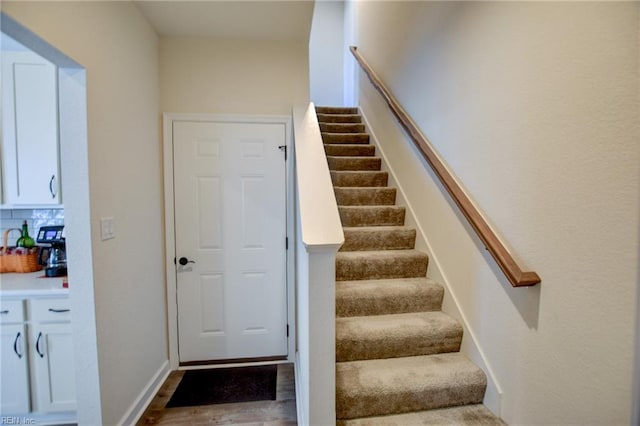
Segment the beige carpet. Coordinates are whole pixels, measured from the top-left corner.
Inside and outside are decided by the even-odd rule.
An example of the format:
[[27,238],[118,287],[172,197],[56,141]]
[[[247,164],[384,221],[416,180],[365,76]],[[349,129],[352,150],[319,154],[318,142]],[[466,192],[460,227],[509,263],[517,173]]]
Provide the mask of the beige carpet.
[[444,292],[442,286],[427,277],[428,255],[415,249],[416,230],[404,226],[405,208],[396,205],[396,189],[388,187],[388,173],[381,171],[381,159],[375,156],[375,147],[371,145],[357,108],[320,107],[316,109],[346,240],[336,258],[336,401],[337,421],[338,425],[455,425],[500,425],[505,424],[482,405],[486,386],[485,373],[459,352],[463,331],[460,323],[440,311]]

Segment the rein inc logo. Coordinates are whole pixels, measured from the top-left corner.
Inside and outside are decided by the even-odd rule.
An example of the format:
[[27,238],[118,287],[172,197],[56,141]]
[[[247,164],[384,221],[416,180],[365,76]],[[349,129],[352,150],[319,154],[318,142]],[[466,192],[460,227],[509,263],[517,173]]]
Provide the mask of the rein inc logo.
[[15,416],[2,416],[0,419],[0,425],[32,425],[36,424],[35,420],[34,418]]

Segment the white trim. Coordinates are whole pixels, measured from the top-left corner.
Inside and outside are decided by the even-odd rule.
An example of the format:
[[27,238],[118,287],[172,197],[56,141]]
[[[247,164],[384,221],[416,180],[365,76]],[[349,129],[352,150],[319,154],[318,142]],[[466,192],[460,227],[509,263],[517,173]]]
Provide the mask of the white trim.
[[293,170],[293,162],[291,155],[293,150],[292,135],[293,134],[291,117],[280,115],[237,115],[174,113],[163,113],[163,167],[165,228],[165,242],[166,286],[169,351],[169,364],[172,370],[179,370],[178,336],[177,321],[178,317],[176,292],[177,286],[174,263],[175,251],[175,231],[173,170],[173,122],[179,121],[239,123],[268,123],[283,124],[285,128],[285,143],[287,147],[286,182],[286,227],[289,240],[289,249],[286,254],[287,258],[287,321],[289,328],[287,362],[293,362],[296,344],[295,339],[295,296],[294,281],[295,277],[294,262],[294,225]]
[[462,311],[455,292],[436,255],[415,213],[411,203],[407,198],[403,187],[396,177],[396,173],[388,161],[383,149],[379,144],[374,132],[364,112],[360,109],[363,120],[371,139],[371,143],[375,145],[383,162],[383,167],[388,170],[390,179],[389,186],[397,187],[397,205],[405,205],[407,213],[405,220],[406,226],[413,226],[417,228],[416,245],[422,243],[427,249],[429,257],[429,276],[442,283],[451,297],[456,310],[454,315],[461,320],[464,330],[464,335],[470,337],[470,345],[466,345],[464,341],[461,351],[480,364],[479,367],[483,369],[487,376],[487,388],[484,401],[485,405],[495,414],[501,417],[502,390],[485,353],[482,349],[476,336],[466,316]]
[[300,363],[299,358],[299,353],[295,353],[294,372],[294,379],[296,402],[296,408],[297,424],[302,426],[306,426],[304,423],[305,416],[303,404],[298,403],[299,400],[300,402],[299,395],[301,395],[299,385],[300,387],[301,380],[299,368]]
[[154,397],[158,392],[160,388],[166,380],[171,372],[168,361],[165,361],[145,387],[117,424],[120,425],[132,425],[137,423],[142,416]]
[[284,360],[265,361],[247,362],[226,363],[218,364],[203,365],[183,366],[179,366],[178,371],[200,370],[207,369],[234,368],[235,367],[249,367],[258,366],[273,365],[288,364],[293,363],[288,359]]

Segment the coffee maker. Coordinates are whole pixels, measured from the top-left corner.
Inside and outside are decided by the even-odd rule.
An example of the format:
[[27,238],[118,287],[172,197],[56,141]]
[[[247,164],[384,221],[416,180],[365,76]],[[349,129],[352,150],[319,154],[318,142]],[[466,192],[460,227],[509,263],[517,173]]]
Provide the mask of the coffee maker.
[[45,267],[45,275],[48,277],[58,277],[67,275],[66,247],[63,224],[58,226],[42,226],[39,230],[36,242],[43,245],[39,247],[38,258],[38,262]]

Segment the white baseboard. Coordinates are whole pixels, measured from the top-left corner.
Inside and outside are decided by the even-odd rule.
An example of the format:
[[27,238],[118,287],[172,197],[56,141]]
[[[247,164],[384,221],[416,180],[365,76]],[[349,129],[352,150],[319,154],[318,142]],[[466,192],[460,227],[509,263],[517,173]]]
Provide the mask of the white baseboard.
[[456,311],[453,315],[461,320],[465,335],[471,339],[463,340],[461,352],[473,360],[485,373],[487,377],[487,387],[484,400],[484,404],[496,415],[501,417],[502,390],[498,383],[485,353],[482,349],[466,315],[461,311],[459,302],[446,275],[443,270],[419,221],[410,201],[406,197],[402,184],[398,181],[396,173],[388,161],[384,151],[379,144],[374,132],[365,114],[360,107],[360,113],[367,130],[370,135],[371,143],[376,146],[380,157],[389,174],[389,184],[397,188],[398,204],[405,205],[407,215],[404,223],[409,222],[409,226],[416,226],[416,245],[419,239],[427,249],[429,257],[429,270],[437,269],[435,274],[429,272],[430,276],[436,275],[437,279],[443,285],[450,296]]
[[169,361],[166,360],[145,387],[143,391],[130,407],[122,418],[117,424],[125,426],[136,424],[167,378],[171,371],[169,367]]

